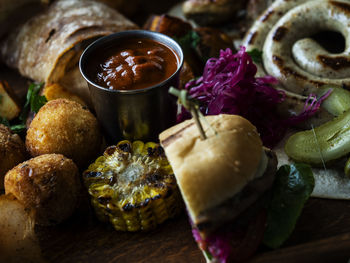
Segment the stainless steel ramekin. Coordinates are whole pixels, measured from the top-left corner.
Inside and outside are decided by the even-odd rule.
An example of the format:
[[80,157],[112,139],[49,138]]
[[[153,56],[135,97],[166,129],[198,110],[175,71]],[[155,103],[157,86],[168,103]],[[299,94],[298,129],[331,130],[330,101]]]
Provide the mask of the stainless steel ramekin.
[[[116,33],[99,39],[95,41],[86,48],[81,57],[79,63],[80,72],[87,82],[89,87],[91,99],[98,118],[102,125],[106,133],[107,138],[111,144],[123,138],[131,140],[158,140],[158,134],[175,123],[176,117],[176,99],[167,92],[170,86],[178,87],[179,83],[179,75],[183,62],[183,52],[177,42],[165,35],[154,32],[142,30],[133,30]],[[112,90],[102,87],[95,83],[88,75],[87,70],[91,65],[89,62],[94,56],[107,48],[118,44],[119,41],[126,38],[132,38],[151,39],[164,44],[174,50],[178,58],[178,68],[174,74],[160,84],[143,89],[135,90]]]

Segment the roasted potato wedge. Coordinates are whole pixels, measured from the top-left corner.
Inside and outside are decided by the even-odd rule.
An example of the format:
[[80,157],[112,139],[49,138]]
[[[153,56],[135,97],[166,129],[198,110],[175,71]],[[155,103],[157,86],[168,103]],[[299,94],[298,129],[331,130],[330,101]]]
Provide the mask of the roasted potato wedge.
[[193,71],[189,64],[188,64],[185,60],[182,68],[180,72],[180,88],[183,89],[185,87],[186,83],[195,78]]
[[226,34],[220,30],[215,28],[207,27],[199,27],[194,30],[198,35],[200,40],[198,42],[196,49],[197,55],[201,58],[204,63],[210,58],[214,57],[218,57],[220,53],[220,50],[224,50],[228,48],[235,50],[232,39]]
[[67,90],[59,84],[57,83],[53,83],[55,84],[50,84],[45,86],[42,91],[42,95],[45,96],[48,101],[54,100],[57,99],[66,99],[74,101],[84,106],[86,106],[85,102],[78,96]]
[[21,110],[21,108],[18,100],[14,92],[10,87],[6,81],[0,81],[0,117],[6,118],[7,120],[11,120],[18,116]]
[[181,37],[187,34],[192,30],[192,26],[188,23],[181,19],[167,15],[162,14],[164,15],[154,15],[149,18],[146,22],[143,28],[146,30],[154,31],[165,34],[171,37]]
[[35,223],[33,219],[25,208],[12,194],[0,196],[0,262],[43,262],[41,258],[40,248],[36,239],[34,228]]
[[1,124],[0,125],[0,190],[3,189],[4,181],[4,177],[7,172],[11,169],[18,164],[22,162],[26,159],[27,155],[24,144],[20,137],[16,134],[12,134],[11,130],[7,127]]

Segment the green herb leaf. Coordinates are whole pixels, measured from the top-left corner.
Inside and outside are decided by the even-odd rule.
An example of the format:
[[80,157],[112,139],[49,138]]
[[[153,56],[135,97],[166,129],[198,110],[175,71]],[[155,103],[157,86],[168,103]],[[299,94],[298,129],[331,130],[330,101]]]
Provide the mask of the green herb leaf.
[[2,124],[6,126],[10,126],[9,121],[5,118],[1,116],[0,117],[0,124]]
[[183,49],[185,54],[191,50],[196,48],[200,41],[200,37],[197,32],[193,31],[191,31],[188,33],[180,38],[175,38],[175,39],[182,48]]
[[250,55],[253,61],[253,62],[257,63],[261,63],[262,62],[262,58],[263,52],[257,49],[252,49],[252,50],[245,52]]
[[30,110],[36,113],[40,110],[40,109],[47,101],[47,100],[45,96],[40,96],[39,94],[40,90],[43,85],[43,83],[37,84],[39,83],[33,83],[29,85],[26,97],[26,101],[19,118],[22,122],[23,123],[25,123],[27,117]]
[[10,123],[6,118],[0,116],[0,124],[2,124],[10,128],[11,131],[15,133],[20,133],[26,129],[26,126],[24,124],[12,125]]
[[192,31],[190,32],[191,36],[191,46],[192,48],[196,48],[200,42],[200,37],[198,33],[194,31]]
[[10,128],[13,133],[17,133],[17,134],[22,132],[25,131],[26,127],[26,125],[24,124],[16,124],[18,125],[14,125],[10,126]]
[[40,109],[40,108],[46,104],[47,100],[45,96],[36,96],[32,98],[31,105],[31,110],[35,112],[36,114]]
[[47,101],[47,100],[45,96],[40,96],[39,93],[41,88],[43,84],[38,84],[34,83],[29,86],[27,96],[27,100],[26,104],[28,107],[28,102],[29,100],[30,107],[33,112],[37,113],[40,109]]
[[294,165],[285,165],[280,168],[276,174],[276,176],[272,190],[272,198],[268,209],[267,224],[267,228],[264,235],[263,243],[272,248],[277,248],[281,246],[283,242],[287,239],[292,232],[304,206],[305,202],[309,199],[314,187],[314,178],[310,166],[303,164],[296,164]]
[[[29,85],[26,97],[26,101],[24,106],[22,109],[20,116],[15,120],[13,125],[12,126],[7,120],[7,124],[14,133],[20,133],[26,130],[26,121],[30,110],[36,113],[37,113],[42,106],[47,102],[47,100],[45,96],[40,96],[39,94],[40,90],[43,85],[43,83],[39,84],[35,83],[33,83]],[[0,119],[0,122],[3,123],[3,120]],[[14,122],[12,120],[11,124]]]

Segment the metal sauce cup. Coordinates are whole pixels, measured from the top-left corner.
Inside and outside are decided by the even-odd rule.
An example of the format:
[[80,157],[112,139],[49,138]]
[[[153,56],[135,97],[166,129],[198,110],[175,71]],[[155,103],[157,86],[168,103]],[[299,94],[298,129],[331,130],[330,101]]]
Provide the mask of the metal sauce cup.
[[[159,133],[174,124],[176,120],[176,99],[168,93],[169,86],[179,87],[179,76],[183,63],[183,53],[181,48],[176,41],[165,35],[155,32],[140,30],[131,30],[117,33],[98,39],[87,47],[81,56],[79,63],[80,72],[87,82],[89,87],[91,99],[98,118],[102,125],[106,133],[108,141],[112,143],[124,138],[131,140],[158,140]],[[107,47],[111,47],[118,44],[118,42],[126,38],[150,39],[161,43],[173,50],[176,54],[178,59],[178,67],[174,74],[160,84],[142,89],[132,90],[113,90],[102,87],[95,83],[89,75],[92,60],[94,55],[102,53]]]

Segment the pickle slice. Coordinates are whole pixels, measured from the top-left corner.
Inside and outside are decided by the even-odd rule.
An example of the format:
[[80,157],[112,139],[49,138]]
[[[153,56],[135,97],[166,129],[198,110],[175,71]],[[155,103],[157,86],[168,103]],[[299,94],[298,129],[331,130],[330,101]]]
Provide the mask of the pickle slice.
[[328,122],[312,130],[310,130],[299,132],[291,136],[286,142],[285,149],[286,154],[295,161],[318,165],[322,164],[322,158],[324,162],[327,162],[337,159],[344,156],[350,152],[350,110]]
[[334,116],[338,116],[350,109],[350,91],[340,87],[332,85],[325,85],[320,88],[318,95],[320,96],[324,94],[330,89],[332,89],[332,92],[326,100],[322,103],[322,107]]
[[347,177],[350,178],[350,158],[349,158],[346,163],[344,168],[344,172]]

